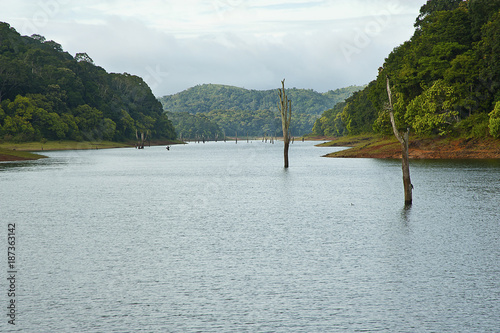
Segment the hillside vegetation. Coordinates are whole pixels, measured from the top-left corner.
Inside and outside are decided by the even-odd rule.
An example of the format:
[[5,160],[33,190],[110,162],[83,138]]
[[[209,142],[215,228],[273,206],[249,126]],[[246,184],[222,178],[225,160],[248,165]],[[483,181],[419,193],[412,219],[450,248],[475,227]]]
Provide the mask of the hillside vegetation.
[[147,133],[154,139],[175,139],[176,133],[168,117],[164,114],[160,103],[155,97],[146,83],[139,77],[128,74],[107,73],[103,68],[96,66],[87,54],[80,53],[73,56],[63,50],[62,46],[53,41],[47,41],[41,35],[22,36],[8,24],[0,22],[0,140],[18,142],[52,140],[66,140],[85,141],[107,140],[122,141],[134,139],[137,131]]
[[[194,87],[174,95],[166,96],[160,99],[164,109],[172,119],[178,133],[186,139],[197,135],[212,138],[218,133],[224,133],[229,136],[234,136],[237,132],[242,136],[281,135],[281,119],[277,107],[278,98],[277,89],[264,91],[252,90],[230,86],[211,84],[207,84]],[[292,135],[297,136],[303,135],[311,132],[314,123],[321,113],[341,102],[364,87],[354,86],[324,93],[319,93],[311,90],[291,88],[287,89],[287,93],[292,102],[292,122],[291,127]]]
[[421,9],[415,24],[415,33],[411,39],[393,50],[379,70],[379,76],[363,90],[348,98],[345,103],[327,111],[316,121],[313,131],[314,135],[339,136],[348,134],[353,135],[370,132],[392,134],[389,116],[386,111],[388,100],[386,88],[387,76],[390,79],[397,127],[405,130],[410,127],[413,134],[428,136],[458,136],[470,138],[500,137],[500,0],[429,0]]

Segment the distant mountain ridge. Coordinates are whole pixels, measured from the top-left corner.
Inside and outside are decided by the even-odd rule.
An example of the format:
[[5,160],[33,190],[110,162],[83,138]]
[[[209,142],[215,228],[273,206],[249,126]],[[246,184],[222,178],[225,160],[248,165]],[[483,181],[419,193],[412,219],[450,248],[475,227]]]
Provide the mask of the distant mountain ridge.
[[[165,96],[159,99],[177,131],[183,138],[209,138],[220,137],[225,134],[233,136],[238,132],[242,135],[258,136],[263,135],[281,135],[281,122],[277,105],[278,100],[277,89],[265,90],[251,90],[232,86],[216,84],[203,84],[188,89],[177,94]],[[291,127],[293,135],[298,136],[310,133],[315,122],[323,112],[344,101],[358,91],[365,87],[353,86],[323,93],[319,93],[311,89],[300,89],[294,88],[286,89],[288,96],[292,102],[292,122]]]
[[[164,96],[159,99],[162,104],[165,111],[172,112],[187,112],[192,114],[201,113],[207,113],[214,110],[244,110],[253,111],[267,109],[277,109],[277,89],[265,90],[251,90],[232,86],[216,84],[205,84],[198,85],[176,94]],[[324,111],[332,108],[338,103],[343,101],[349,97],[355,92],[365,88],[360,86],[352,86],[324,93],[320,93],[310,89],[301,89],[293,88],[287,89],[287,93],[292,102],[294,112],[319,115]]]

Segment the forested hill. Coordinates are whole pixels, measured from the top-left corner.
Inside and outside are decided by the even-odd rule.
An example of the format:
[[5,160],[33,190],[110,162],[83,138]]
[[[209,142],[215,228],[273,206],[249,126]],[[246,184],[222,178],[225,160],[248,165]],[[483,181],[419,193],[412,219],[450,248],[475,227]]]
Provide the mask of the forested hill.
[[386,88],[388,77],[392,91],[396,124],[401,129],[410,128],[412,133],[420,135],[455,135],[469,137],[500,136],[500,0],[429,0],[422,7],[415,24],[415,33],[411,39],[393,50],[380,69],[377,79],[369,84],[363,91],[356,93],[343,104],[324,113],[314,126],[314,133],[318,135],[333,135],[356,134],[368,132],[392,133],[387,107],[388,99]]
[[161,104],[155,97],[146,83],[139,77],[127,74],[111,74],[94,64],[91,58],[85,53],[80,53],[73,56],[63,50],[62,46],[39,35],[22,36],[8,24],[0,22],[0,139],[8,141],[60,140],[65,139],[82,141],[109,140],[119,141],[135,139],[136,131],[150,133],[151,138],[162,139],[174,139],[176,134],[171,122],[163,112]]
[[[171,112],[187,112],[192,114],[201,113],[207,113],[213,110],[232,110],[230,109],[253,111],[265,109],[276,108],[278,100],[277,93],[277,89],[271,90],[249,90],[232,86],[212,84],[205,84],[196,86],[179,93],[160,98],[161,103],[163,104],[164,110]],[[319,93],[313,90],[299,89],[294,88],[286,90],[288,95],[293,104],[293,110],[298,113],[319,114],[351,96],[353,92],[358,91],[364,87],[353,86],[323,93]]]
[[[212,137],[215,132],[206,130],[209,127],[214,129],[214,125],[227,134],[234,136],[238,130],[242,136],[248,134],[254,136],[266,134],[273,135],[281,133],[281,122],[277,106],[278,99],[277,90],[250,90],[226,85],[206,84],[196,86],[176,94],[160,98],[165,111],[169,113],[179,134],[186,138],[195,136],[197,132],[199,136]],[[331,108],[364,87],[353,86],[332,91],[321,93],[311,90],[291,88],[286,91],[292,103],[292,135],[302,135],[310,132],[315,121],[323,111]],[[211,126],[207,126],[207,122],[212,122]],[[196,126],[197,122],[201,126]]]

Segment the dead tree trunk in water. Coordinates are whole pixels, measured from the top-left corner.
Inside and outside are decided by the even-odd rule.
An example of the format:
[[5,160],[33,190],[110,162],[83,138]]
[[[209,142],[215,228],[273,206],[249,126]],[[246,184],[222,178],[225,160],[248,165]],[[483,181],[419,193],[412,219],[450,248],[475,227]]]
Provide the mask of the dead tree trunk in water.
[[284,86],[285,78],[282,81],[282,89],[279,89],[278,94],[279,94],[280,102],[278,102],[278,108],[280,111],[282,120],[282,124],[284,144],[284,167],[287,168],[289,167],[289,161],[288,154],[290,142],[289,128],[291,120],[291,101],[287,97]]
[[388,75],[387,78],[387,89],[389,100],[389,106],[388,108],[391,122],[394,134],[400,143],[402,151],[402,166],[403,178],[405,201],[406,205],[412,205],[412,194],[413,186],[411,182],[410,176],[409,163],[409,134],[410,130],[409,127],[404,134],[401,134],[397,128],[394,115],[392,101],[392,95]]
[[141,132],[141,135],[139,139],[138,131],[136,129],[136,140],[137,138],[136,148],[140,149],[144,149],[145,143],[147,141],[149,133],[149,131],[146,132],[146,137],[144,132]]

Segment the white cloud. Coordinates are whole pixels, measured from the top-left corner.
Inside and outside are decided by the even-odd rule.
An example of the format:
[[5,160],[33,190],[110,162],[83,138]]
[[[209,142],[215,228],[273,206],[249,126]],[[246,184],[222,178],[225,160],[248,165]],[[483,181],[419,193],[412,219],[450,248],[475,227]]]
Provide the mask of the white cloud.
[[287,77],[287,85],[324,91],[354,84],[364,84],[375,78],[378,68],[392,49],[411,37],[413,30],[413,23],[424,0],[353,0],[348,2],[337,0],[252,0],[147,0],[143,1],[121,0],[88,0],[84,2],[69,0],[39,0],[35,6],[28,6],[25,1],[13,1],[3,5],[0,20],[8,22],[23,34],[38,33],[58,42],[70,53],[87,52],[97,64],[112,72],[126,72],[144,77],[157,95],[174,93],[200,83],[224,83],[255,89],[275,88],[283,77]]

